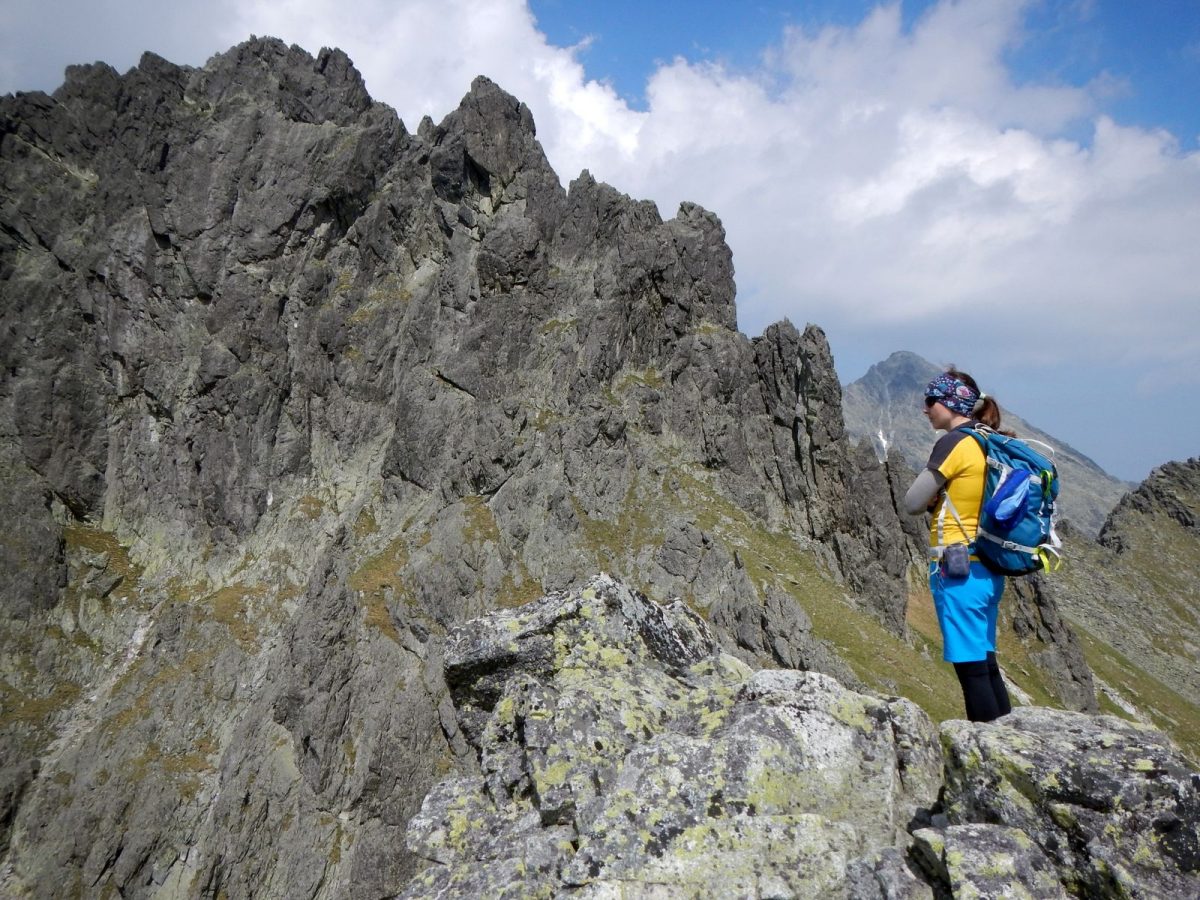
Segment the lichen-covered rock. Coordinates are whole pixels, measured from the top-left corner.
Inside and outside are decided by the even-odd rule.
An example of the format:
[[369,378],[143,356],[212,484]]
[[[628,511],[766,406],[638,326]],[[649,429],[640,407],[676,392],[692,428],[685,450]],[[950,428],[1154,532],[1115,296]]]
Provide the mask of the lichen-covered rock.
[[[1092,897],[1200,897],[1200,786],[1182,757],[1162,733],[1118,719],[1036,708],[1021,708],[996,723],[984,726],[952,721],[941,728],[946,758],[945,811],[952,825],[1002,824],[1027,836],[1055,867],[1059,881],[1071,894]],[[946,842],[963,840],[961,832]]]
[[954,898],[1175,897],[1198,896],[1200,806],[1197,779],[1162,734],[1115,719],[1026,707],[995,723],[946,722],[937,741],[930,720],[908,701],[857,693],[816,672],[750,669],[722,651],[704,621],[680,601],[661,607],[604,575],[584,586],[467,622],[449,638],[444,670],[461,726],[479,757],[479,774],[443,780],[427,797],[408,829],[408,848],[431,864],[408,885],[405,898],[494,896],[657,897],[753,897]]
[[584,587],[467,623],[452,636],[446,658],[446,675],[464,732],[479,751],[481,776],[447,780],[431,793],[409,827],[409,849],[435,863],[411,884],[406,896],[523,896],[570,891],[589,897],[652,895],[656,888],[702,897],[716,883],[733,896],[846,896],[857,881],[880,884],[878,852],[907,845],[907,826],[919,809],[932,805],[940,783],[940,754],[930,720],[908,701],[856,694],[821,674],[775,670],[754,673],[722,652],[703,621],[679,602],[662,608],[603,575]]
[[1058,878],[1053,865],[1038,846],[1020,830],[1000,825],[975,824],[951,826],[943,830],[921,829],[914,832],[914,853],[945,891],[958,900],[981,900],[1007,897],[1049,900],[1068,896]]

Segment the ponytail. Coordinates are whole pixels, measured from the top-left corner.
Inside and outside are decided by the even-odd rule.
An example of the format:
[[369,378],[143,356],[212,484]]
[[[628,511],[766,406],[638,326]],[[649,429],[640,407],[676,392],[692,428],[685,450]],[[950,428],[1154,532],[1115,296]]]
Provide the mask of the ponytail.
[[1001,410],[993,398],[985,394],[981,394],[979,400],[976,402],[973,417],[984,425],[997,432],[1001,431]]
[[972,418],[989,428],[998,432],[1011,435],[1011,433],[1003,431],[1001,423],[1001,410],[995,399],[979,390],[977,383],[972,376],[957,370],[952,365],[946,372],[966,385],[980,396],[972,411]]

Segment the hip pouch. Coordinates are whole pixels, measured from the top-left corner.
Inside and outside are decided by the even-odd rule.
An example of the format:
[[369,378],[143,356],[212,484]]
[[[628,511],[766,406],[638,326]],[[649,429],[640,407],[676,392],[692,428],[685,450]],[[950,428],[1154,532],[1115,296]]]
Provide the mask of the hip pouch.
[[970,570],[970,552],[968,544],[956,543],[945,547],[941,556],[940,566],[943,577],[961,579],[968,577]]

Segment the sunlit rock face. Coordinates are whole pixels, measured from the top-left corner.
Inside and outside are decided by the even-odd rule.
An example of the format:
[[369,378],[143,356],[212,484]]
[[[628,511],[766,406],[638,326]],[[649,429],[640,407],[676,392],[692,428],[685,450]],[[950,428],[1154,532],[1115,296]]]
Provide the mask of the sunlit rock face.
[[267,38],[249,41],[193,69],[149,55],[124,75],[102,64],[73,67],[59,91],[0,98],[0,512],[9,527],[0,547],[4,712],[0,725],[0,843],[9,853],[2,890],[58,897],[63,885],[140,897],[165,892],[291,897],[350,890],[383,896],[407,882],[417,862],[404,847],[403,828],[438,775],[465,763],[439,664],[446,630],[470,617],[614,570],[660,599],[678,595],[710,617],[728,650],[760,665],[808,666],[854,678],[829,641],[818,637],[796,598],[814,584],[825,602],[899,623],[911,557],[890,502],[866,507],[854,471],[841,431],[837,377],[821,330],[778,324],[754,341],[736,331],[732,258],[716,215],[685,203],[669,218],[582,173],[565,189],[538,146],[530,110],[484,77],[474,81],[457,111],[411,130],[371,97],[343,52],[308,52]]

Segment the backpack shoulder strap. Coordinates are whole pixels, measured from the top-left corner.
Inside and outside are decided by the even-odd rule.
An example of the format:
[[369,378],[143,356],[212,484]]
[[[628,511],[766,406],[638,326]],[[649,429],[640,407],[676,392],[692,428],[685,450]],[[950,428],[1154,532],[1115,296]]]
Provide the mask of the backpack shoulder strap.
[[[951,500],[948,492],[943,492],[942,505],[936,522],[939,553],[945,546],[944,531],[945,514],[948,510],[958,525],[961,532],[966,536],[967,530],[957,510]],[[969,425],[962,425],[953,430],[971,435],[979,444],[985,458],[985,467],[989,456],[987,435],[991,430],[979,423],[974,423]],[[974,544],[973,540],[969,543]]]

